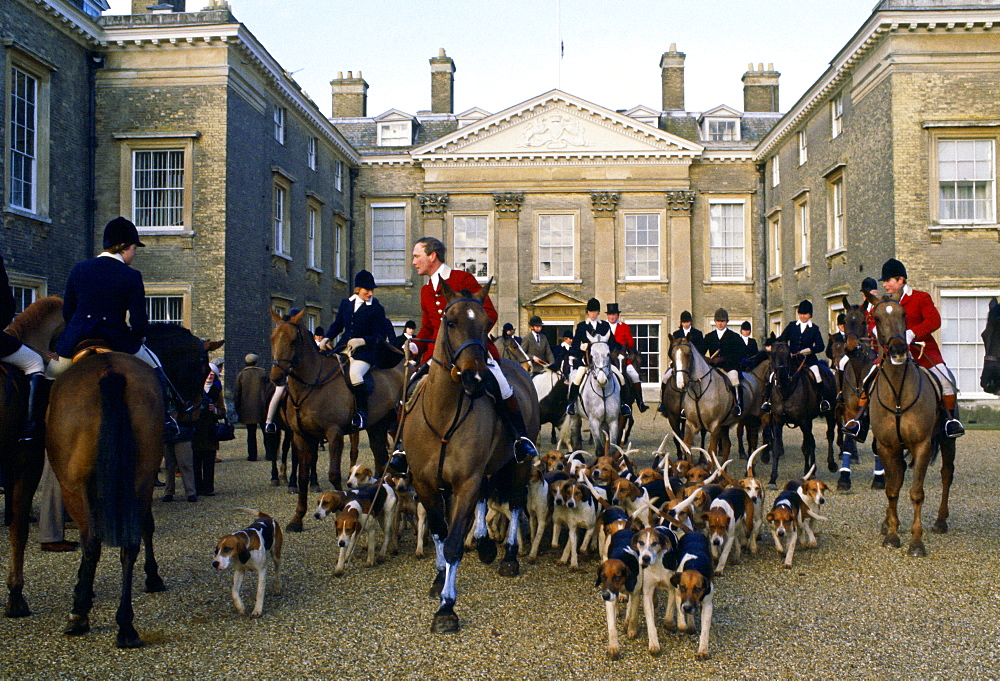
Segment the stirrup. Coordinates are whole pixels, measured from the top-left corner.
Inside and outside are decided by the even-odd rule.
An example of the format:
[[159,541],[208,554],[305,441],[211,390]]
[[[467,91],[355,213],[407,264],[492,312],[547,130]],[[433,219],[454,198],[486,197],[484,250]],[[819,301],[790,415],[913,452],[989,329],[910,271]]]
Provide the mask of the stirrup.
[[861,422],[857,419],[852,419],[847,421],[842,428],[843,433],[852,437],[856,438],[859,436],[861,428]]
[[761,408],[762,413],[770,413],[771,411],[771,403],[768,401],[766,401],[762,403]]
[[514,443],[514,458],[517,463],[521,463],[527,459],[538,457],[538,453],[536,447],[527,436],[519,436]]
[[827,399],[823,398],[819,405],[819,409],[821,413],[825,413],[829,411],[832,407],[831,403]]
[[177,437],[180,433],[180,428],[176,420],[172,416],[168,414],[165,419],[163,437],[168,438]]
[[631,407],[627,404],[622,403],[620,406],[620,414],[623,416],[628,416],[632,415],[632,411]]
[[568,415],[575,415],[576,413],[575,406],[575,402],[571,402],[567,404],[566,413]]
[[366,425],[366,414],[363,412],[356,412],[353,416],[351,421],[351,425],[358,430],[364,430]]
[[957,419],[952,418],[945,421],[944,428],[944,433],[946,437],[953,438],[957,438],[965,434],[965,430],[963,424]]
[[264,424],[263,432],[265,433],[272,434],[277,433],[277,428],[274,422],[268,422]]

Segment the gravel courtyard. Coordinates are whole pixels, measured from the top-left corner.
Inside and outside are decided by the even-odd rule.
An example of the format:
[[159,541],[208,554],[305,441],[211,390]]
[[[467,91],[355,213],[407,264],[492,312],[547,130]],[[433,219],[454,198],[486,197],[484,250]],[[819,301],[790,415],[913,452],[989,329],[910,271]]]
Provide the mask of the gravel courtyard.
[[[73,639],[60,633],[69,609],[80,553],[41,553],[34,527],[27,553],[25,594],[34,614],[21,620],[0,618],[0,677],[5,679],[52,678],[250,678],[590,678],[808,678],[995,678],[1000,676],[1000,501],[1000,432],[972,431],[960,440],[948,535],[925,534],[928,557],[916,560],[900,550],[882,549],[878,527],[885,510],[885,493],[870,490],[872,457],[865,444],[851,493],[831,492],[817,550],[797,550],[793,571],[784,570],[767,534],[759,554],[729,567],[717,583],[709,661],[695,662],[696,636],[660,630],[661,657],[648,655],[644,621],[637,640],[622,639],[621,659],[607,660],[603,605],[594,588],[597,557],[583,559],[578,573],[557,565],[551,551],[510,580],[469,556],[459,572],[459,634],[431,635],[428,627],[437,602],[426,597],[433,574],[433,558],[415,559],[413,532],[404,536],[403,553],[374,568],[365,567],[361,548],[344,577],[333,577],[336,552],[332,518],[320,523],[307,514],[303,534],[286,534],[282,595],[267,594],[262,619],[237,615],[228,595],[232,572],[213,572],[210,563],[217,538],[248,525],[250,518],[236,506],[260,508],[286,523],[294,511],[294,496],[269,484],[269,462],[246,462],[243,430],[220,451],[215,497],[164,504],[155,491],[156,551],[167,592],[135,595],[136,625],[148,645],[132,652],[114,649],[114,616],[120,572],[116,550],[106,550],[98,570],[92,633]],[[647,454],[659,444],[665,422],[651,411],[641,417],[632,442]],[[802,474],[798,432],[786,433],[789,455],[782,465],[780,482]],[[939,502],[940,481],[937,464],[930,471],[924,522],[929,530]],[[6,527],[0,531],[0,565],[5,572],[10,562]],[[900,505],[903,528],[909,528],[908,477]],[[243,599],[252,604],[256,575],[244,581]],[[836,479],[824,467],[819,476],[832,485]],[[143,576],[137,565],[137,590]]]

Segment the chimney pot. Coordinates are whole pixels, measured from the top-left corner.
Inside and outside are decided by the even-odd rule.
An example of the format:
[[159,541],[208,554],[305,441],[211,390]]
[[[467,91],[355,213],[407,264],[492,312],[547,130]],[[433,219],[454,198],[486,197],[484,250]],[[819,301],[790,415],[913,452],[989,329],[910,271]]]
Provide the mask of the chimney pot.
[[769,63],[766,72],[763,63],[759,63],[755,70],[753,63],[749,63],[747,72],[741,77],[744,85],[744,112],[777,112],[779,108],[779,78],[780,74],[774,71],[773,63]]

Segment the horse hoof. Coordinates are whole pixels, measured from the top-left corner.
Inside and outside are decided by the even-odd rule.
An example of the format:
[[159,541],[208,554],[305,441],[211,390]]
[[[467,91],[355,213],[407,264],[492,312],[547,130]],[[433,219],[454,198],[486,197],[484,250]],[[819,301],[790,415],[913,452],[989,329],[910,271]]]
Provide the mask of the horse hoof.
[[832,458],[828,458],[828,468],[829,472],[834,473],[838,471],[840,467],[838,463]]
[[119,631],[116,637],[116,647],[124,649],[134,649],[144,646],[144,642],[139,636],[135,629],[130,627],[131,631]]
[[850,473],[842,472],[838,481],[837,486],[837,491],[846,491],[850,490],[852,485]]
[[526,562],[533,565],[537,562],[537,556],[528,555],[525,559],[525,563]]
[[883,547],[894,548],[900,548],[901,544],[900,540],[898,535],[892,534],[888,534],[885,538],[883,542]]
[[888,523],[884,520],[880,526],[880,533],[884,536],[888,534]]
[[437,575],[428,593],[429,597],[433,599],[440,599],[444,584],[445,578],[444,571],[438,571]]
[[886,484],[884,475],[874,475],[871,485],[871,489],[876,490],[884,490]]
[[271,486],[279,487],[283,483],[278,479],[272,479],[270,482]]
[[317,484],[313,484],[310,488],[310,491],[314,493],[318,493],[322,492],[322,490],[321,486]]
[[948,532],[948,525],[946,520],[938,519],[934,524],[931,529],[932,532],[939,534],[943,534]]
[[72,636],[85,634],[90,631],[89,617],[78,615],[70,615],[68,623],[64,630],[64,633]]
[[771,490],[777,490],[778,488],[776,483],[774,482],[769,482],[768,485],[768,489]]
[[435,614],[431,626],[431,632],[436,634],[451,633],[457,632],[459,628],[459,620],[457,616],[454,612],[449,611],[444,613]]
[[765,450],[760,454],[760,459],[762,463],[766,464],[770,463],[771,459],[771,454],[770,456],[769,450]]
[[303,532],[303,526],[301,520],[297,521],[294,520],[289,522],[285,528],[287,532]]
[[159,575],[154,575],[146,578],[145,587],[144,591],[147,593],[156,593],[166,591],[165,583]]
[[498,575],[505,577],[515,577],[519,575],[519,562],[515,559],[510,561],[502,561],[498,568]]
[[477,540],[476,548],[480,562],[488,565],[494,562],[498,554],[496,543],[487,537],[482,537]]
[[919,541],[917,542],[912,542],[909,546],[908,551],[908,555],[914,557],[925,557],[927,554],[923,543]]
[[9,618],[17,618],[29,616],[31,612],[25,598],[20,594],[10,594],[4,612],[5,616]]

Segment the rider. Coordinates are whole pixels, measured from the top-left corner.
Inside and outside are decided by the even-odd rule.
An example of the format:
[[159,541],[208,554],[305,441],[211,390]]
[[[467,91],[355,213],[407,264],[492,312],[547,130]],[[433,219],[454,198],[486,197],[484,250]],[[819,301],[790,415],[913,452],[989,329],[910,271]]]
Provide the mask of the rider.
[[[418,274],[429,278],[420,290],[421,313],[421,324],[414,340],[423,344],[423,363],[410,382],[414,382],[427,372],[434,349],[434,345],[447,304],[441,285],[445,281],[454,292],[466,291],[477,293],[482,287],[473,275],[460,269],[453,269],[445,263],[446,248],[441,241],[433,237],[422,237],[415,242],[412,253],[412,263]],[[491,387],[498,416],[513,437],[515,454],[518,460],[539,455],[527,434],[526,425],[517,399],[498,362],[499,356],[494,344],[488,343],[489,353],[486,359],[486,365],[490,373],[495,379],[495,385]],[[498,316],[491,299],[487,296],[483,303],[483,307],[492,324],[496,322]],[[404,455],[394,455],[388,466],[398,471],[405,471],[406,464]]]
[[366,270],[360,270],[354,280],[354,294],[341,302],[335,321],[329,330],[329,336],[335,338],[340,334],[340,341],[334,348],[338,353],[345,350],[349,357],[349,374],[351,389],[355,399],[355,413],[351,425],[360,430],[367,426],[368,392],[363,378],[375,362],[375,354],[378,343],[385,339],[386,317],[384,308],[373,295],[376,284],[372,273]]
[[[41,438],[44,428],[44,420],[47,403],[44,386],[42,382],[45,378],[45,366],[42,356],[9,333],[3,331],[0,335],[0,361],[6,362],[22,370],[29,381],[28,406],[27,423],[20,439],[25,442]],[[15,316],[15,302],[2,257],[0,255],[0,329],[5,329]]]
[[[635,350],[636,345],[635,341],[628,324],[619,321],[620,317],[619,307],[617,303],[608,303],[606,309],[606,318],[614,338],[622,347],[623,351]],[[644,413],[648,408],[643,399],[641,380],[635,367],[629,359],[621,357],[625,364],[624,368],[634,387],[633,390],[640,413]]]
[[600,311],[600,300],[591,297],[587,302],[585,319],[577,324],[573,339],[573,346],[570,354],[578,361],[579,365],[570,376],[570,383],[566,413],[570,415],[575,415],[575,403],[579,393],[580,386],[587,370],[586,352],[590,343],[590,336],[597,337],[607,337],[610,351],[614,352],[618,350],[618,344],[612,335],[612,331],[608,322],[599,319]]
[[672,338],[677,339],[688,338],[693,346],[701,353],[703,349],[704,338],[702,332],[693,326],[693,319],[690,311],[684,310],[680,316],[680,327],[672,333]]
[[[524,361],[524,354],[519,350],[521,346],[521,338],[515,334],[515,328],[512,323],[508,322],[503,325],[501,339],[502,340],[500,352],[501,357],[508,359],[519,364]],[[510,342],[516,343],[516,348],[510,348]]]
[[[880,279],[887,294],[898,301],[905,312],[906,326],[906,340],[917,364],[933,373],[938,379],[942,388],[942,406],[945,411],[944,433],[947,437],[956,438],[964,434],[964,427],[957,417],[957,404],[956,387],[953,375],[945,363],[938,346],[932,334],[941,327],[941,317],[929,293],[913,289],[907,282],[907,273],[903,262],[893,258],[886,261],[883,265]],[[873,318],[869,328],[870,335],[875,336]],[[859,423],[864,411],[864,407],[855,419]]]
[[845,325],[846,317],[844,313],[839,313],[837,317],[836,323],[838,330],[837,332],[829,336],[826,346],[825,354],[831,361],[834,359],[833,352],[833,344],[837,342],[843,343],[845,340]]
[[530,332],[523,339],[522,349],[530,358],[529,373],[533,376],[544,372],[547,367],[554,364],[555,360],[547,337],[542,333],[543,325],[542,319],[538,315],[534,315],[529,320],[529,326]]
[[733,411],[736,416],[742,416],[744,405],[743,394],[740,382],[740,362],[746,356],[747,346],[739,335],[727,328],[729,319],[727,309],[719,308],[715,313],[714,319],[716,328],[704,337],[704,350],[708,363],[724,371],[733,390],[735,399]]
[[812,374],[820,396],[820,412],[828,412],[836,398],[836,385],[832,372],[826,364],[818,358],[818,354],[825,350],[821,330],[811,322],[813,310],[812,301],[802,300],[797,307],[798,321],[789,323],[781,334],[776,340],[788,343],[792,356],[802,356],[804,363]]
[[754,358],[758,352],[758,345],[755,339],[751,337],[752,329],[751,321],[742,321],[740,329],[740,335],[744,345],[744,359]]
[[[59,356],[49,364],[48,375],[55,378],[72,364],[71,358],[79,342],[90,339],[102,340],[110,350],[132,354],[152,366],[164,391],[165,416],[164,437],[172,437],[179,433],[178,425],[170,414],[169,402],[173,392],[158,357],[143,343],[148,322],[142,273],[130,267],[139,247],[143,247],[134,224],[123,217],[117,217],[106,225],[103,235],[103,251],[96,257],[77,264],[70,273],[64,298],[63,315],[67,325],[58,342],[56,351]],[[183,400],[176,399],[177,407]]]

